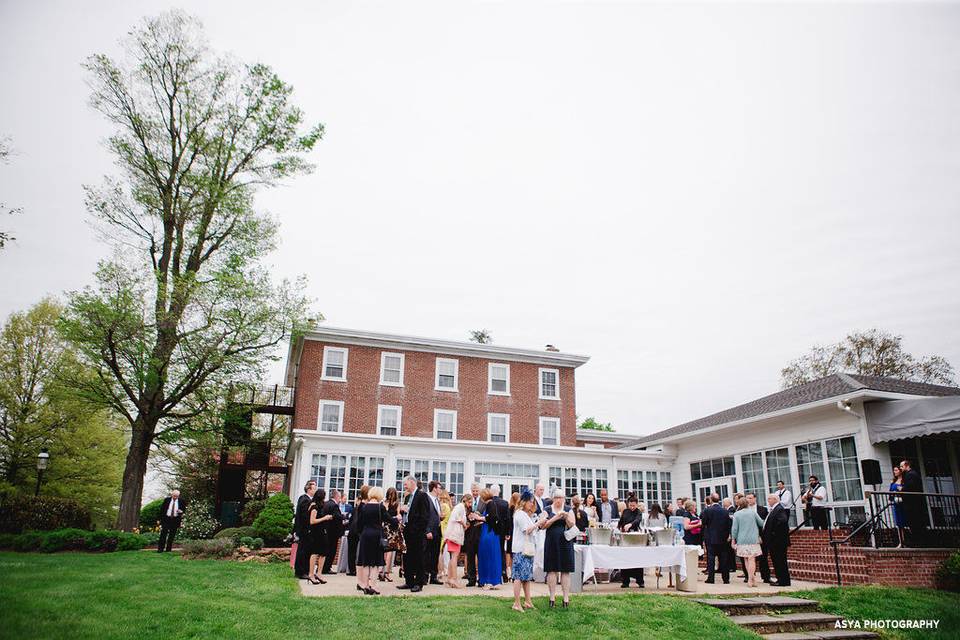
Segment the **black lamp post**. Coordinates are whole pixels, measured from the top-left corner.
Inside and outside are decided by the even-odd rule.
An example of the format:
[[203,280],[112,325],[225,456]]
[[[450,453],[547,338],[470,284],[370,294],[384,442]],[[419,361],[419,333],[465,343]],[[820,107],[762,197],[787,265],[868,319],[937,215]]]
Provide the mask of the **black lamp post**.
[[37,457],[37,481],[35,493],[35,497],[39,495],[40,488],[42,480],[43,472],[47,468],[49,457],[48,449],[43,447]]

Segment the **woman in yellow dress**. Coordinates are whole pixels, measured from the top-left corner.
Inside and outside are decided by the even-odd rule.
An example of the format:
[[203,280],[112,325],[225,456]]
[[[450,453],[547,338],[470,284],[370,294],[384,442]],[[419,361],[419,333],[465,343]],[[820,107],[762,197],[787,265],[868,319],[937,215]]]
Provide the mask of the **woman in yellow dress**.
[[446,531],[448,522],[453,508],[451,496],[445,488],[441,493],[439,497],[442,518],[441,523],[441,552],[438,559],[439,564],[438,571],[438,579],[443,580],[449,560],[449,555],[446,549]]

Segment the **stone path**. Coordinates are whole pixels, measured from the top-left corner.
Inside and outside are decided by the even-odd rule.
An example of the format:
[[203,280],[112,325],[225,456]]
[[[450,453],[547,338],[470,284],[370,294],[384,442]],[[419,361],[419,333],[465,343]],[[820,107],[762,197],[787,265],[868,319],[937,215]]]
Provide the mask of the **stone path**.
[[753,597],[721,599],[709,598],[696,598],[696,602],[721,609],[738,625],[771,640],[816,640],[839,639],[861,639],[878,638],[877,634],[868,631],[836,629],[836,623],[841,617],[821,612],[818,602],[811,600],[786,596],[761,596]]

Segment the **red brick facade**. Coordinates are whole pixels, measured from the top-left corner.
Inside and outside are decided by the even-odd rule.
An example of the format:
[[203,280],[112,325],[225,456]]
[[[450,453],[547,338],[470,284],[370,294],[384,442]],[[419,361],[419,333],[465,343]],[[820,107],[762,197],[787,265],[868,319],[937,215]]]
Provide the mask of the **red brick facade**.
[[[509,442],[539,444],[539,417],[560,417],[560,445],[576,446],[574,368],[541,364],[375,347],[305,340],[297,371],[294,426],[298,429],[317,429],[319,400],[343,401],[343,432],[376,434],[378,405],[402,406],[401,436],[433,438],[434,409],[457,410],[457,440],[487,440],[487,413],[510,414]],[[347,382],[321,380],[324,346],[348,348]],[[404,353],[404,387],[380,386],[381,356],[383,352]],[[456,359],[459,363],[458,392],[435,391],[435,367],[437,357]],[[488,395],[488,365],[492,362],[510,364],[509,396]],[[559,370],[560,400],[541,400],[539,392],[539,368],[550,368]]]

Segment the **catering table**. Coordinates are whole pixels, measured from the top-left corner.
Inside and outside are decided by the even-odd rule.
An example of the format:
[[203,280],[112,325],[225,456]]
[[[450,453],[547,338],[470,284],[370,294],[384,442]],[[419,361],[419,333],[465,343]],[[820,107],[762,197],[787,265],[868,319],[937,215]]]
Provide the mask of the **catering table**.
[[573,591],[580,591],[584,582],[592,578],[596,567],[607,569],[650,568],[665,568],[676,575],[678,587],[688,591],[696,591],[696,580],[687,580],[688,571],[692,571],[695,579],[697,563],[697,547],[690,547],[682,545],[670,546],[620,546],[598,545],[575,545],[575,574],[572,581]]

